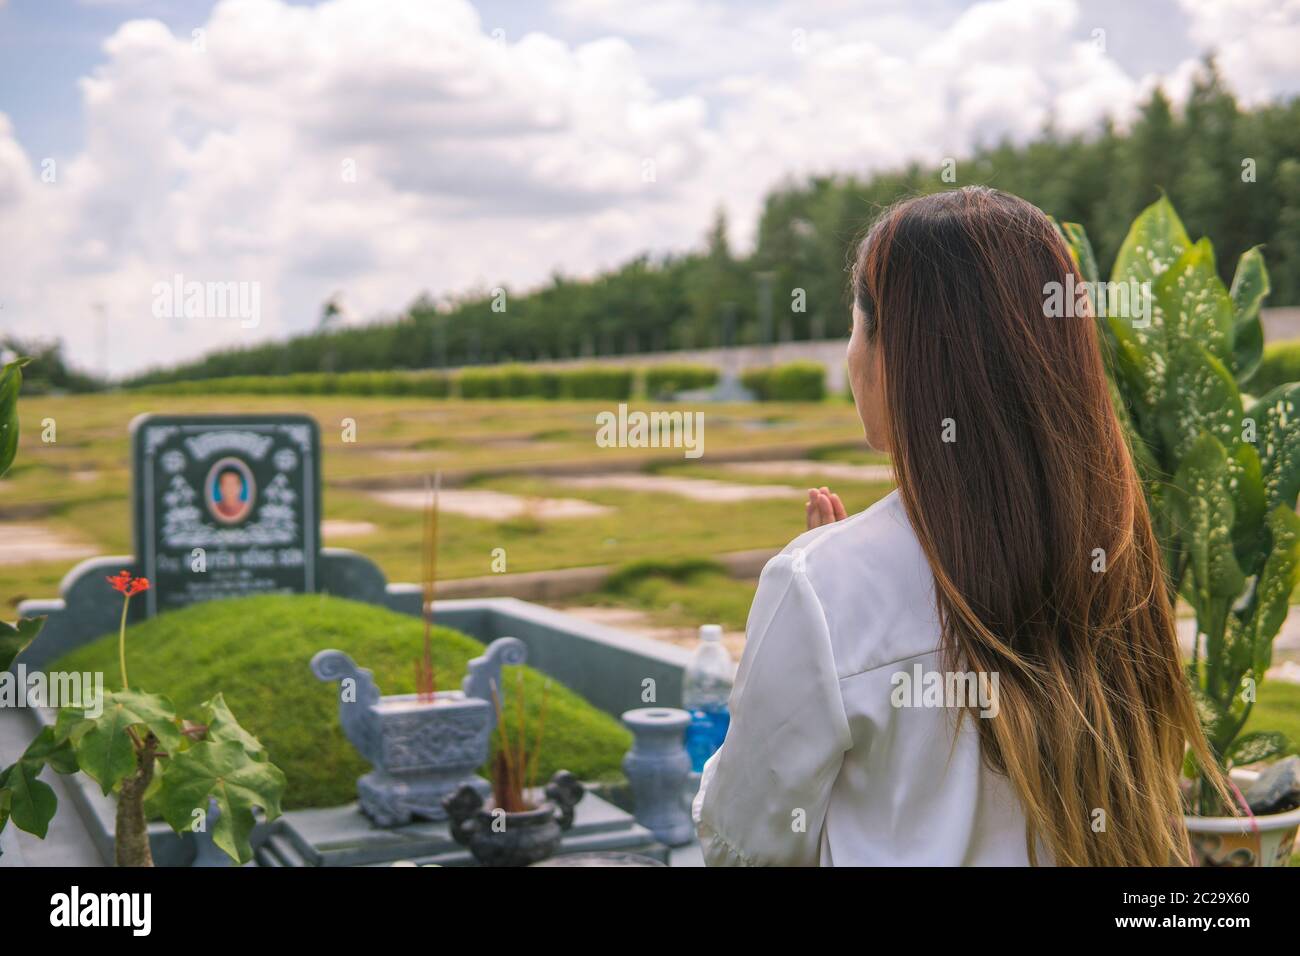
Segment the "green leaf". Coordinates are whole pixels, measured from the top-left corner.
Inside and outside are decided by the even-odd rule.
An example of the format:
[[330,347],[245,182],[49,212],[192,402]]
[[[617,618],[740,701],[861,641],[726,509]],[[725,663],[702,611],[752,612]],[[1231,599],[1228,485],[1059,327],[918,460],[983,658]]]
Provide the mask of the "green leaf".
[[52,788],[37,778],[43,765],[37,761],[20,760],[5,772],[4,787],[8,792],[8,813],[16,826],[43,839],[47,833],[49,823],[57,809],[57,799]]
[[1111,277],[1112,284],[1149,289],[1152,295],[1150,323],[1142,327],[1121,316],[1108,316],[1107,322],[1119,345],[1119,358],[1126,368],[1125,374],[1140,376],[1140,403],[1147,408],[1155,408],[1165,384],[1166,320],[1155,293],[1157,281],[1192,245],[1181,222],[1169,201],[1163,197],[1145,209],[1134,221],[1116,257]]
[[1255,763],[1285,752],[1289,745],[1286,736],[1277,732],[1256,732],[1238,737],[1228,749],[1224,759],[1228,764],[1237,766]]
[[1202,433],[1212,434],[1224,448],[1234,448],[1240,440],[1243,411],[1241,397],[1231,373],[1222,362],[1197,342],[1185,339],[1174,342],[1169,357],[1168,383],[1158,402],[1158,420],[1163,446],[1168,457],[1166,470],[1173,473]]
[[1256,437],[1255,443],[1260,456],[1267,508],[1271,510],[1282,504],[1294,510],[1300,488],[1300,382],[1279,386],[1258,400],[1246,412],[1245,418],[1255,423]]
[[137,766],[135,748],[129,733],[130,728],[138,722],[133,715],[123,707],[106,704],[102,716],[90,722],[91,726],[83,732],[75,744],[75,751],[80,768],[101,786],[102,792],[106,795],[126,777],[135,771]]
[[267,755],[264,747],[259,740],[240,725],[224,700],[223,694],[219,693],[203,704],[202,708],[206,717],[207,729],[206,739],[213,742],[233,741],[239,743],[250,757],[256,760],[265,760]]
[[1290,595],[1300,581],[1300,517],[1289,507],[1279,506],[1269,514],[1267,523],[1272,537],[1272,547],[1256,586],[1252,604],[1251,629],[1251,642],[1253,650],[1253,668],[1256,676],[1262,676],[1271,663],[1273,641],[1280,629],[1290,609]]
[[1230,713],[1199,686],[1193,683],[1190,689],[1196,711],[1206,737],[1215,753],[1221,755],[1231,741],[1230,736],[1236,727],[1236,722]]
[[119,690],[104,695],[103,711],[98,718],[87,718],[91,726],[81,732],[75,743],[75,750],[82,769],[100,784],[105,795],[136,767],[135,746],[130,734],[131,727],[153,733],[163,751],[171,754],[180,748],[182,738],[173,707],[165,697],[132,690]]
[[6,670],[15,658],[31,641],[39,631],[45,620],[45,616],[19,619],[15,625],[0,620],[0,671]]
[[[1198,629],[1207,637],[1206,658],[1212,665],[1221,658],[1227,624],[1228,610],[1245,585],[1245,576],[1233,555],[1232,536],[1235,513],[1227,455],[1219,441],[1211,435],[1203,433],[1183,460],[1174,478],[1170,502],[1178,521],[1178,531],[1188,558],[1194,589]],[[1207,687],[1211,694],[1217,693],[1221,674],[1211,669]]]
[[1261,360],[1264,340],[1260,313],[1263,302],[1270,290],[1270,281],[1262,253],[1258,246],[1247,251],[1239,258],[1230,291],[1234,312],[1234,365],[1239,382],[1245,385],[1255,373]]
[[1166,348],[1169,354],[1173,354],[1182,342],[1195,342],[1226,365],[1233,361],[1234,322],[1233,301],[1218,275],[1212,246],[1208,239],[1202,239],[1188,249],[1166,270],[1159,275],[1153,286],[1155,304],[1163,316]]
[[158,740],[162,750],[169,752],[180,747],[182,737],[175,709],[166,697],[135,690],[117,690],[106,696],[105,708],[111,705],[123,709],[133,715],[135,723],[144,725]]
[[1228,461],[1230,485],[1235,501],[1235,522],[1233,528],[1234,553],[1246,575],[1254,575],[1260,571],[1265,556],[1263,533],[1267,508],[1261,461],[1254,445],[1244,442],[1237,445]]
[[22,380],[21,368],[31,360],[25,358],[21,358],[4,365],[0,370],[0,478],[7,472],[16,454],[20,428],[17,407],[17,403]]
[[53,768],[57,773],[66,775],[77,772],[79,768],[74,750],[68,740],[56,740],[53,727],[44,727],[24,753],[21,759],[28,762],[46,764]]
[[200,741],[167,761],[162,776],[160,795],[164,817],[175,830],[182,832],[191,828],[195,809],[207,812],[209,797],[216,800],[220,814],[211,832],[214,843],[239,863],[245,863],[253,857],[249,838],[256,821],[252,811],[255,806],[263,807],[269,820],[278,817],[285,781],[283,773],[271,763],[253,759],[238,740]]

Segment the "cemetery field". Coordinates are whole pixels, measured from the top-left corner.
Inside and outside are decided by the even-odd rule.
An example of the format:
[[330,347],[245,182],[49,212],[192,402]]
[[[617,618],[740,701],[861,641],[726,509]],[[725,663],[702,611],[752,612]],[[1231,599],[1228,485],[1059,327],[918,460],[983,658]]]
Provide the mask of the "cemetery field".
[[[813,404],[761,403],[705,407],[704,455],[689,461],[680,449],[601,448],[595,441],[597,412],[615,410],[614,402],[472,401],[346,396],[256,396],[178,397],[122,393],[85,396],[30,396],[20,403],[22,435],[16,464],[0,485],[0,600],[9,609],[21,598],[56,596],[62,576],[86,556],[131,553],[129,423],[140,413],[306,413],[319,422],[323,449],[323,534],[325,545],[352,548],[375,560],[393,582],[419,580],[420,506],[424,477],[439,468],[445,477],[438,576],[443,580],[487,575],[502,570],[512,573],[653,559],[667,561],[782,545],[802,530],[804,491],[810,484],[833,484],[851,511],[864,508],[891,488],[884,459],[865,450],[853,406],[841,398]],[[766,454],[775,461],[732,463],[726,459]],[[632,400],[631,409],[682,408]]]

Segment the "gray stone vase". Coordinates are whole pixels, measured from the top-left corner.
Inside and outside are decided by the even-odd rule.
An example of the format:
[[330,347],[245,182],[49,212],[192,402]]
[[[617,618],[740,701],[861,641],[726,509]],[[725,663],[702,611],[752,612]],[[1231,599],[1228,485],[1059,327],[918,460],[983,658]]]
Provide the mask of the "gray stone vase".
[[448,818],[442,800],[467,785],[482,795],[490,792],[490,784],[475,773],[487,760],[490,734],[495,724],[495,710],[490,697],[493,682],[499,686],[501,666],[524,664],[527,647],[516,637],[502,637],[489,644],[484,655],[471,660],[460,691],[439,691],[432,702],[422,702],[416,694],[381,696],[370,670],[358,667],[347,654],[337,650],[320,650],[311,661],[312,672],[322,681],[339,681],[342,688],[338,713],[346,737],[375,769],[358,779],[357,790],[361,809],[378,827],[391,828],[419,819],[439,821]]
[[558,771],[545,788],[546,799],[531,810],[509,813],[486,806],[484,796],[475,788],[465,785],[444,801],[451,823],[451,835],[459,843],[467,847],[478,862],[486,866],[527,866],[550,857],[560,846],[563,834],[572,825],[575,806],[585,792],[582,784],[569,771]]
[[694,825],[686,805],[686,789],[691,770],[691,761],[684,744],[684,736],[691,716],[686,710],[664,707],[647,707],[624,712],[621,719],[634,735],[633,747],[624,757],[623,768],[633,792],[635,817],[638,823],[652,831],[657,839],[668,846],[678,846],[691,842],[695,834]]

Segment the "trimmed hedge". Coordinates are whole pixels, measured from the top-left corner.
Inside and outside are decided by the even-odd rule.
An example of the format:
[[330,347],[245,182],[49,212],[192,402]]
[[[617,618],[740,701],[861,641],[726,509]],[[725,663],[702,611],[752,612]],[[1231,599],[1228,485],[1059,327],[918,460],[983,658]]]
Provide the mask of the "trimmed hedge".
[[824,400],[826,393],[826,378],[824,366],[814,362],[793,362],[783,365],[745,370],[741,378],[742,384],[761,401],[800,402],[818,402]]
[[1248,381],[1247,388],[1254,395],[1261,396],[1279,385],[1300,381],[1300,339],[1280,342],[1266,346],[1260,365],[1255,375]]
[[680,392],[712,387],[717,384],[719,376],[717,370],[711,366],[686,364],[667,364],[648,367],[644,370],[644,391],[647,397],[670,399]]
[[517,398],[629,400],[632,396],[638,375],[634,369],[591,366],[566,370],[537,369],[527,366],[515,365],[467,369],[455,375],[439,372],[380,371],[340,373],[301,373],[284,376],[235,376],[147,386],[140,390],[148,393],[181,395],[248,394],[388,395],[445,398],[456,396],[467,399],[502,399]]
[[[635,368],[594,365],[567,369],[544,368],[528,365],[507,365],[464,369],[457,373],[434,371],[368,371],[341,373],[302,373],[280,376],[234,376],[146,386],[141,391],[157,394],[201,395],[220,394],[272,394],[402,396],[482,400],[523,398],[627,401],[640,389],[650,399],[669,399],[679,392],[710,387],[718,383],[718,370],[704,365],[679,364]],[[826,377],[824,368],[816,362],[794,362],[783,365],[746,370],[741,381],[760,401],[817,402],[826,398]]]
[[348,394],[365,395],[403,395],[444,398],[451,395],[451,378],[442,372],[351,372],[347,373],[299,373],[283,376],[234,376],[174,383],[144,387],[141,391],[157,394],[188,395],[233,394],[291,394],[314,395]]

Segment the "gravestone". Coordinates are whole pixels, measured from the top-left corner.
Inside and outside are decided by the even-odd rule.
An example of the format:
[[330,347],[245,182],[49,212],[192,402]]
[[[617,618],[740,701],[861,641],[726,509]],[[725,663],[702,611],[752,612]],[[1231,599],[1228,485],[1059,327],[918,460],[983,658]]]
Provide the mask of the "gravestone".
[[212,415],[194,416],[144,415],[132,422],[132,487],[135,551],[141,574],[153,582],[146,594],[148,615],[210,599],[260,594],[313,592],[319,589],[321,570],[320,506],[321,492],[319,428],[309,416]]

